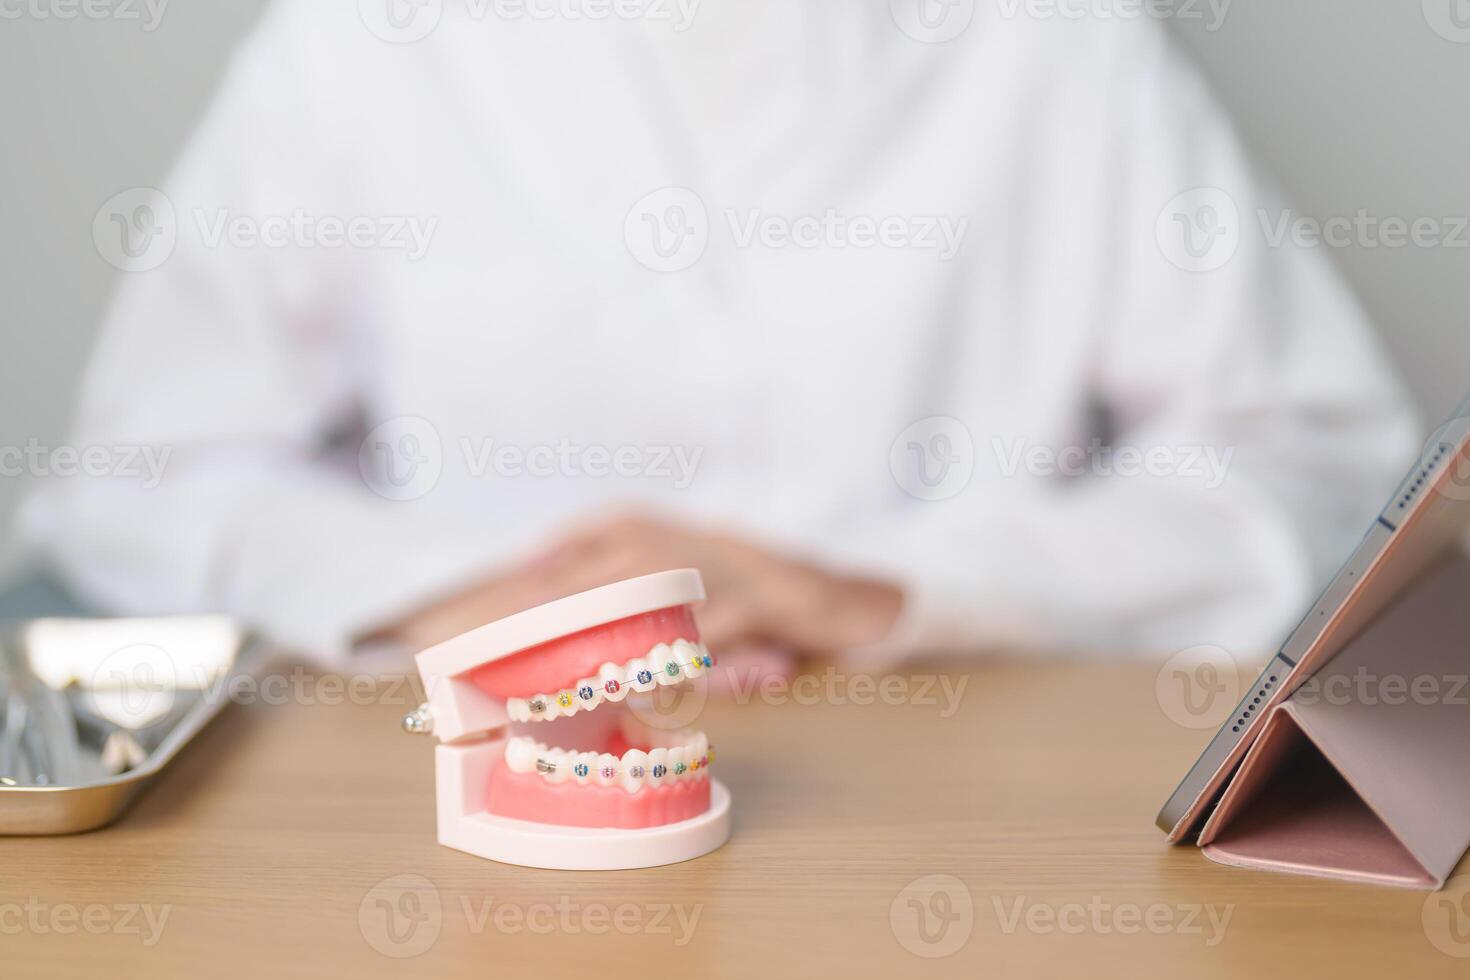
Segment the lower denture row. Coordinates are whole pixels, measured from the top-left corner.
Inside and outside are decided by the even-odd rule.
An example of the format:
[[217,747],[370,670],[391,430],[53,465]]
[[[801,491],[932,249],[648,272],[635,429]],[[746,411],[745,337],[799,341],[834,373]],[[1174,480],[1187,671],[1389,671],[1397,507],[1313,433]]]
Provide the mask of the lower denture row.
[[648,750],[631,749],[620,758],[609,753],[572,752],[547,746],[529,737],[514,737],[506,744],[505,757],[507,768],[516,773],[539,772],[548,782],[557,783],[572,781],[583,785],[592,784],[605,786],[620,785],[629,793],[707,776],[707,770],[713,759],[713,750],[704,734],[698,732],[682,745],[669,748],[659,747]]

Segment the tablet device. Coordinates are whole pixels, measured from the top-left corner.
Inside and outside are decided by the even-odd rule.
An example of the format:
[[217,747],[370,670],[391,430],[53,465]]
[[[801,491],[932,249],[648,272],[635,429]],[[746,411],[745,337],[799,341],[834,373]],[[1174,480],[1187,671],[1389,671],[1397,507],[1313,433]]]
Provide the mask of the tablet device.
[[1470,400],[1468,396],[1458,407],[1453,417],[1432,435],[1422,455],[1352,555],[1245,695],[1161,810],[1156,821],[1172,844],[1191,838],[1258,736],[1270,709],[1285,699],[1357,636],[1459,541],[1470,524]]

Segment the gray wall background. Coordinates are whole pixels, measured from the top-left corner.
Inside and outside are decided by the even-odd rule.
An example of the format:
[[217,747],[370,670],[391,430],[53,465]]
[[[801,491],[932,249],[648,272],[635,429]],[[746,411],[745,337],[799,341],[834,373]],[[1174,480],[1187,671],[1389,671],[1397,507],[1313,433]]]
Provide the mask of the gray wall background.
[[[226,55],[259,14],[264,0],[170,0],[156,29],[146,33],[138,21],[6,17],[0,23],[0,290],[4,343],[0,358],[0,445],[23,445],[31,436],[52,446],[65,438],[75,386],[117,273],[97,256],[91,240],[91,219],[102,202],[121,189],[160,182],[190,127],[206,105]],[[1379,217],[1470,216],[1470,119],[1463,100],[1470,89],[1470,0],[1233,0],[1217,30],[1202,20],[1177,19],[1172,26],[1211,78],[1257,156],[1280,181],[1302,213],[1322,218],[1368,210]],[[1373,314],[1427,413],[1443,416],[1470,385],[1470,330],[1464,317],[1470,292],[1470,249],[1349,247],[1333,253]],[[0,478],[0,574],[14,571],[18,560],[8,523],[26,488],[25,478]],[[70,0],[31,0],[55,11]],[[1452,29],[1454,9],[1467,27]]]

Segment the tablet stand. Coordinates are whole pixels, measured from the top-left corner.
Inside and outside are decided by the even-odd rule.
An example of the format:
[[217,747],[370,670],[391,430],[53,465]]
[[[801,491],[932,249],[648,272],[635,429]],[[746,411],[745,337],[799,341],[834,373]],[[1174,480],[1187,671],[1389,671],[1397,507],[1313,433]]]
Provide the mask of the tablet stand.
[[1211,859],[1228,865],[1423,889],[1441,888],[1470,844],[1470,560],[1458,553],[1439,565],[1273,712],[1200,835],[1200,844]]

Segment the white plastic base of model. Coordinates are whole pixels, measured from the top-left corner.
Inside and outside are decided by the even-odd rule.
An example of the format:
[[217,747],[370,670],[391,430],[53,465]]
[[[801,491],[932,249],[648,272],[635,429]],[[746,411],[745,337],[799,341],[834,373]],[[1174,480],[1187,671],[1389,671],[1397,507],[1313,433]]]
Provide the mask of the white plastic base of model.
[[731,833],[731,795],[721,783],[712,779],[710,808],[702,815],[673,824],[632,830],[569,827],[512,819],[484,812],[484,797],[491,769],[504,755],[504,739],[494,739],[465,745],[440,745],[436,750],[436,787],[438,799],[438,839],[441,844],[484,858],[515,865],[558,870],[623,870],[679,863],[708,853],[725,844]]

